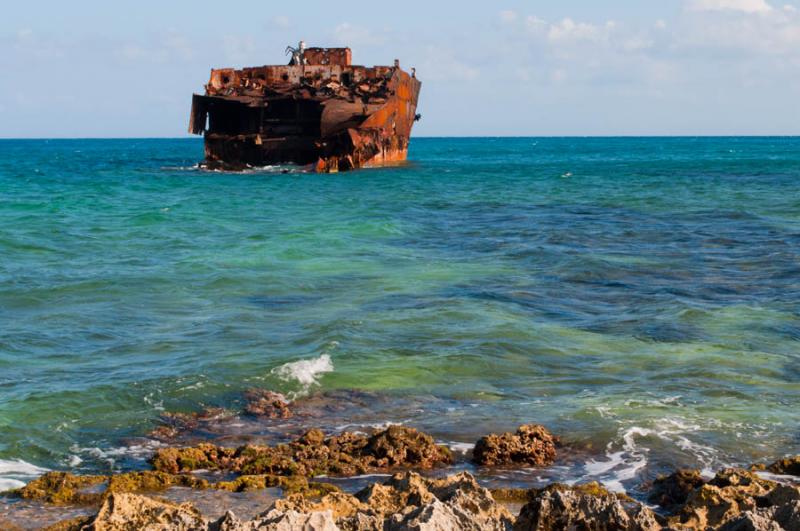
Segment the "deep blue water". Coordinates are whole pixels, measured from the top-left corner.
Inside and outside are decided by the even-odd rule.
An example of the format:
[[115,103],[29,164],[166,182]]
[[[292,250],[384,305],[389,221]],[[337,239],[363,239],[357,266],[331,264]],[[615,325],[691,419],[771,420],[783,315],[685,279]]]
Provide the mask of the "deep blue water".
[[524,422],[541,422],[570,441],[595,449],[586,462],[550,472],[570,480],[598,479],[628,488],[671,465],[707,468],[765,460],[800,451],[800,138],[522,138],[414,139],[408,166],[324,175],[270,168],[243,173],[202,172],[192,167],[203,156],[200,139],[0,141],[0,488],[32,476],[38,467],[91,471],[141,466],[150,449],[145,437],[163,411],[197,411],[205,406],[240,407],[242,390],[265,386],[299,397],[318,391],[352,389],[377,392],[382,406],[358,414],[358,423],[400,422],[423,428],[447,443],[469,443],[488,431],[512,429]]

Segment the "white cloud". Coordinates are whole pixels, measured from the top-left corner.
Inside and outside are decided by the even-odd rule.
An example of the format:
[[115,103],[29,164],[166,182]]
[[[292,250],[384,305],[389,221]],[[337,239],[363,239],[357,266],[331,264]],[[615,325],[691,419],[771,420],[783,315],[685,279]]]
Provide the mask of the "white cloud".
[[569,18],[565,18],[561,22],[550,25],[547,36],[550,41],[556,43],[595,42],[607,40],[611,31],[613,31],[615,24],[612,20],[603,25],[596,25],[588,23],[576,22]]
[[772,11],[773,8],[768,4],[766,0],[688,0],[687,5],[688,9],[694,11],[737,11],[747,13],[766,13]]

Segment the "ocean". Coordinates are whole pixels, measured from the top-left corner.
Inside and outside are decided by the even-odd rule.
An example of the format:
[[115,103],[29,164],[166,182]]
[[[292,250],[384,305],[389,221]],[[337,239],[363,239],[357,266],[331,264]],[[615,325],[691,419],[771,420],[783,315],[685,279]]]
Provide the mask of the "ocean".
[[[800,138],[415,138],[407,166],[319,176],[294,167],[261,168],[241,173],[205,172],[193,167],[204,155],[201,139],[111,140],[0,140],[0,490],[17,486],[49,469],[85,473],[140,469],[159,442],[147,436],[165,412],[191,412],[214,406],[239,411],[246,389],[269,388],[299,400],[329,401],[313,424],[332,431],[398,423],[423,429],[458,451],[467,451],[479,436],[533,422],[544,424],[570,448],[554,467],[489,478],[531,485],[555,479],[570,482],[597,480],[637,495],[638,485],[680,465],[710,471],[726,465],[765,462],[800,450]],[[209,438],[259,435],[259,427],[238,420],[219,423]]]

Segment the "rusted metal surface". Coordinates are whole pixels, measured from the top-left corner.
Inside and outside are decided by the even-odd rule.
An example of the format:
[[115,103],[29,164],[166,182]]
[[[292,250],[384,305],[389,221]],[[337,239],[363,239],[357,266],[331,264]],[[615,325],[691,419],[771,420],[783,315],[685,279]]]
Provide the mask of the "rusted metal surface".
[[235,69],[213,69],[204,94],[193,96],[188,132],[205,135],[205,166],[211,168],[234,169],[280,163],[311,165],[319,172],[332,172],[405,161],[413,123],[419,118],[416,109],[421,84],[416,77],[402,70],[396,60],[394,66],[363,67],[351,64],[350,48],[305,48],[302,42],[298,49],[293,49],[292,64]]

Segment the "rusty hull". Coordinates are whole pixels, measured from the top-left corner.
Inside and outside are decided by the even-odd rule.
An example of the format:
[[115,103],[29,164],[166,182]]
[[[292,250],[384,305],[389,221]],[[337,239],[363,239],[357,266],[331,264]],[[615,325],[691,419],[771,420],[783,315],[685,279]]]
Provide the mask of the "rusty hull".
[[205,158],[203,165],[208,168],[236,170],[248,167],[282,163],[312,165],[318,172],[333,172],[405,161],[413,123],[417,120],[416,109],[421,83],[398,65],[368,67],[352,65],[350,48],[307,48],[303,54],[303,65],[253,67],[239,70],[226,68],[212,70],[204,95],[193,95],[189,132],[205,136]]

